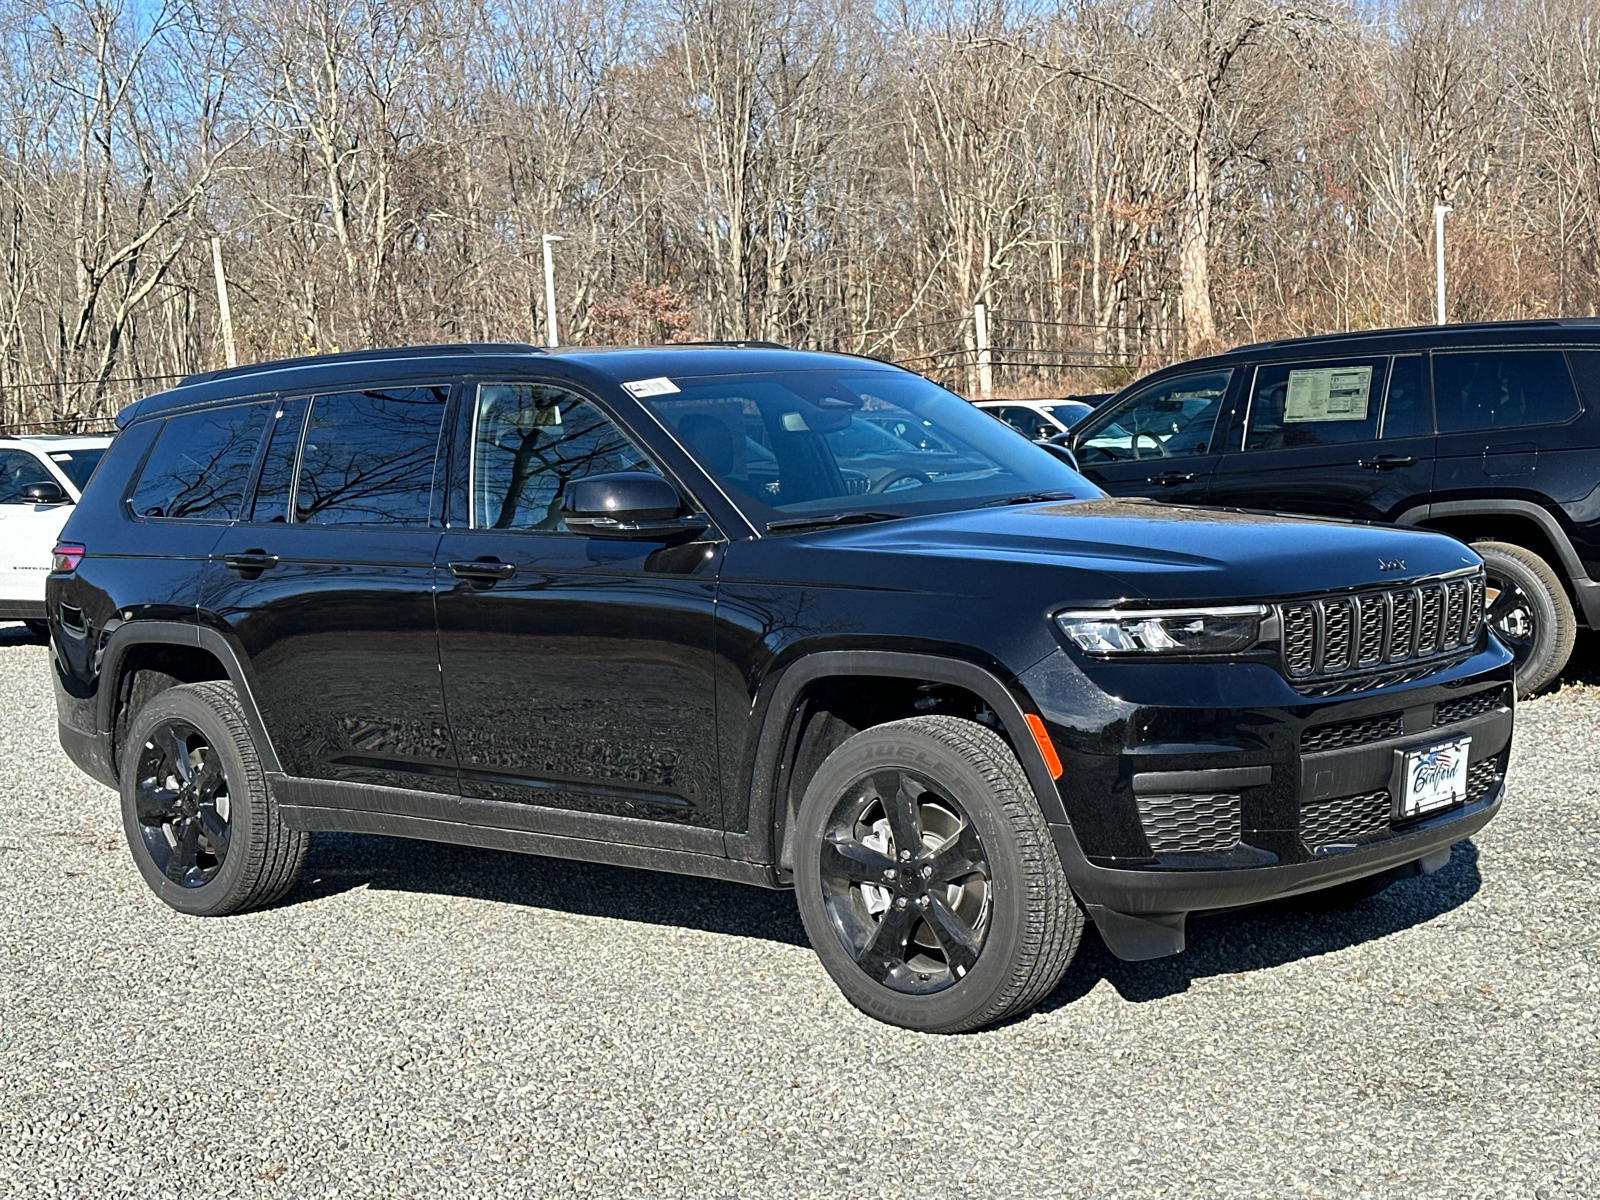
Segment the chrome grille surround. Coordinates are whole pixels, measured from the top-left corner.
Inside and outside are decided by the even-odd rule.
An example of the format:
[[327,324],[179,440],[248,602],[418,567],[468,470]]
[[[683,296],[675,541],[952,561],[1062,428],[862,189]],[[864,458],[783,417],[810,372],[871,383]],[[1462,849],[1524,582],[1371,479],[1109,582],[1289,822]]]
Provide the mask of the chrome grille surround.
[[1482,627],[1484,580],[1481,568],[1400,587],[1279,603],[1285,669],[1291,681],[1320,681],[1406,664],[1412,665],[1475,647]]
[[1136,798],[1141,824],[1154,854],[1225,852],[1239,845],[1242,830],[1240,793],[1182,793],[1178,794],[1140,794]]

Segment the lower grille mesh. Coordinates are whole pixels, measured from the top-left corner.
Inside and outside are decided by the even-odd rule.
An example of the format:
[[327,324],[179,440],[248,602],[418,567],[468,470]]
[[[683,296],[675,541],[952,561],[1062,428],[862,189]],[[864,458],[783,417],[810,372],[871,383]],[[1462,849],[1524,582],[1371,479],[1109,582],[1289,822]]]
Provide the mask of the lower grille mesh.
[[1357,795],[1305,804],[1301,810],[1301,838],[1306,847],[1313,851],[1323,846],[1353,841],[1387,827],[1390,821],[1391,795],[1387,789]]
[[1499,688],[1480,692],[1439,703],[1435,709],[1434,725],[1440,726],[1470,719],[1499,706],[1507,704],[1506,688]]
[[1486,797],[1500,777],[1502,755],[1481,760],[1469,769],[1467,785],[1467,799],[1469,803],[1479,801]]
[[1155,854],[1172,853],[1222,852],[1234,849],[1239,844],[1241,832],[1241,796],[1237,793],[1187,794],[1141,795],[1136,796],[1141,823],[1152,850]]
[[1403,716],[1399,711],[1327,725],[1306,730],[1301,734],[1301,751],[1305,753],[1336,749],[1400,736],[1403,731]]

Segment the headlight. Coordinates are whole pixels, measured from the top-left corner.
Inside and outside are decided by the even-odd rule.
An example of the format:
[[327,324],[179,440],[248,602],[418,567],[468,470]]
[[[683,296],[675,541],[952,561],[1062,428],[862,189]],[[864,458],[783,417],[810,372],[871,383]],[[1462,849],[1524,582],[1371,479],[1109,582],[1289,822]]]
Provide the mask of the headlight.
[[1270,609],[1259,604],[1226,607],[1173,610],[1084,610],[1058,613],[1055,621],[1080,649],[1092,654],[1139,655],[1209,655],[1238,653],[1260,646]]

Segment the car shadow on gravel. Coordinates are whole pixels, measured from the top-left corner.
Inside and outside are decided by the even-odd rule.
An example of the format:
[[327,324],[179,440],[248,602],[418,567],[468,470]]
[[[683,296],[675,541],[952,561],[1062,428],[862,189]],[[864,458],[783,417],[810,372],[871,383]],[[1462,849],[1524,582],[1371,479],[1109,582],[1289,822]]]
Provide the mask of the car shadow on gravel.
[[1112,955],[1092,928],[1086,930],[1079,953],[1063,982],[1036,1011],[1049,1011],[1072,1004],[1105,979],[1124,1000],[1140,1003],[1186,992],[1194,979],[1262,970],[1346,949],[1420,925],[1462,905],[1481,888],[1477,847],[1469,841],[1455,845],[1449,865],[1433,875],[1414,877],[1397,882],[1378,895],[1332,912],[1311,911],[1303,901],[1281,901],[1237,912],[1192,918],[1187,925],[1186,949],[1179,955],[1143,962],[1125,962]]
[[759,939],[810,948],[791,893],[708,879],[498,851],[357,834],[317,833],[297,885],[278,903],[289,906],[363,887],[378,890],[444,895]]
[[47,639],[37,636],[22,624],[0,624],[0,648],[12,646],[42,646],[47,644]]

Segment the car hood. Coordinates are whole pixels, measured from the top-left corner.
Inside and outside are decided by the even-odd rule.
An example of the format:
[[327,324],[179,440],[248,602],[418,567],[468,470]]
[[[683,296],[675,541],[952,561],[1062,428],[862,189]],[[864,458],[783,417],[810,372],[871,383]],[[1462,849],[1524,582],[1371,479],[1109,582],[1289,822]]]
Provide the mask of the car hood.
[[1104,499],[976,509],[833,531],[825,535],[833,548],[1062,568],[1101,575],[1121,597],[1160,603],[1274,598],[1369,586],[1392,586],[1477,565],[1481,560],[1463,544],[1435,532],[1374,525],[1350,524],[1238,510],[1165,506],[1144,499]]

